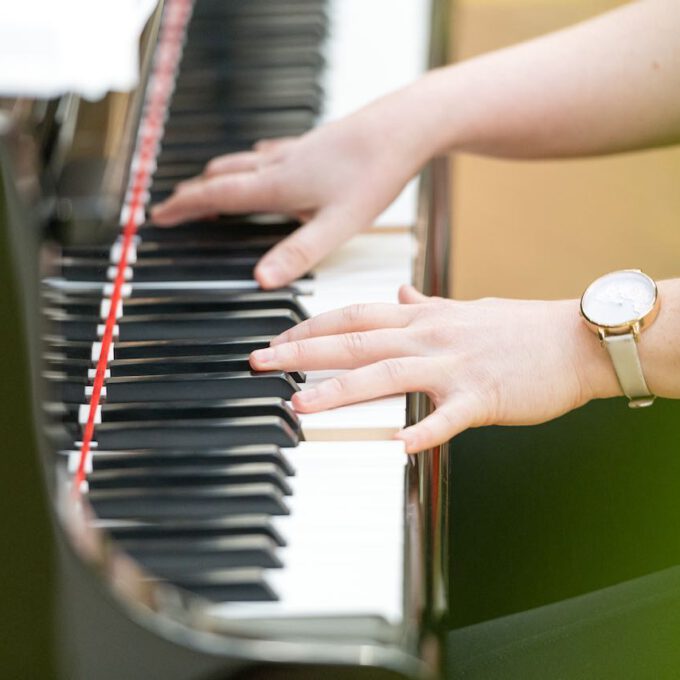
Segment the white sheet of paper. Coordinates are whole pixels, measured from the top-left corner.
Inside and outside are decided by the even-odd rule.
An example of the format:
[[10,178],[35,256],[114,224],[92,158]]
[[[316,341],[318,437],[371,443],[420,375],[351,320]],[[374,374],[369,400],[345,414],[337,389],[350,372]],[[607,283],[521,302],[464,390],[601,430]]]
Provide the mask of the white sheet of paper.
[[[326,101],[322,122],[333,120],[348,114],[380,96],[410,83],[426,70],[427,65],[431,4],[429,0],[332,0],[329,7],[330,32],[326,52],[327,66],[324,87]],[[416,180],[410,182],[397,199],[377,220],[377,225],[394,226],[410,226],[416,222],[418,185]]]
[[121,91],[129,90],[137,84],[139,75],[138,55],[140,34],[146,21],[156,5],[156,0],[20,0],[0,3],[0,94],[4,96],[17,96],[47,98],[71,92],[93,99],[101,98],[108,90]]

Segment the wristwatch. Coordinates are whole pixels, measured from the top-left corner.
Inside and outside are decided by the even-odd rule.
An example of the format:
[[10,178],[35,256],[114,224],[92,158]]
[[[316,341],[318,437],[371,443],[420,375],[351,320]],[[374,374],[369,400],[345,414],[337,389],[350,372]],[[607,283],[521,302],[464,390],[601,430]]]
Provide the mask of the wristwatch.
[[585,291],[581,299],[581,313],[588,327],[599,335],[601,343],[610,355],[621,389],[628,398],[630,408],[650,406],[655,398],[647,386],[640,361],[637,345],[640,333],[652,323],[658,314],[660,303],[656,284],[650,277],[638,270],[622,270],[609,273],[595,280]]

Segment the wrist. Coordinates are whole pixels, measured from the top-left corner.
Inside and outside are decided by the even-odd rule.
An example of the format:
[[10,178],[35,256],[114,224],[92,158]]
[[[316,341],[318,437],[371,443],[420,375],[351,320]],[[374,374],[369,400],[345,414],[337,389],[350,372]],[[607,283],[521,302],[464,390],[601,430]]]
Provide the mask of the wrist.
[[582,402],[585,403],[593,399],[609,398],[623,395],[616,373],[610,358],[598,335],[587,327],[580,313],[579,300],[570,300],[565,302],[565,313],[568,317],[569,335],[573,340],[574,355],[573,360],[583,397]]
[[[637,336],[636,349],[639,359],[639,364],[647,389],[655,396],[675,398],[679,397],[678,377],[680,373],[680,345],[677,341],[679,329],[677,320],[680,316],[680,280],[668,280],[657,283],[660,305],[658,315],[655,321],[642,329]],[[623,392],[619,384],[612,358],[596,333],[587,328],[585,321],[581,320],[581,328],[574,328],[575,347],[583,359],[578,363],[581,385],[590,398],[601,398],[615,396],[620,396]]]
[[435,70],[428,73],[406,86],[382,97],[361,110],[358,115],[365,116],[368,122],[366,128],[374,140],[379,140],[382,147],[388,147],[393,158],[396,153],[410,176],[416,173],[433,157],[448,150],[446,142],[448,124],[445,119],[442,86],[439,82],[439,71]]
[[678,319],[680,319],[680,279],[657,281],[660,304],[659,312],[654,324],[640,334],[638,345],[640,360],[646,381],[652,393],[661,397],[676,398],[680,396],[679,380],[680,372],[680,343],[678,339]]

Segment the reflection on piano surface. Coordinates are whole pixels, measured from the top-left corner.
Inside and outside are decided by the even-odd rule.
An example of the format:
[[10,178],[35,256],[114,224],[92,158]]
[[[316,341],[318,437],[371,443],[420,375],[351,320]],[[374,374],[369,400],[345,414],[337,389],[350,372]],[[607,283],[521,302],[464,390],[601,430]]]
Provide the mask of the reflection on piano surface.
[[[272,215],[230,216],[164,230],[144,222],[144,204],[166,198],[175,183],[198,173],[213,155],[251,147],[259,139],[301,134],[323,116],[330,119],[346,105],[341,93],[323,90],[348,79],[327,74],[352,42],[350,26],[333,23],[348,11],[317,0],[179,0],[166,0],[149,22],[143,40],[144,86],[130,95],[113,94],[93,105],[68,96],[58,101],[6,101],[0,151],[15,249],[30,264],[23,269],[27,308],[41,310],[28,324],[35,346],[35,390],[49,493],[61,522],[58,532],[68,604],[64,627],[74,639],[72,678],[185,678],[246,676],[266,663],[266,678],[293,666],[300,677],[371,677],[429,677],[439,672],[437,629],[446,595],[443,581],[446,449],[437,449],[409,462],[391,434],[428,408],[422,399],[395,397],[300,417],[287,404],[291,394],[326,377],[328,373],[251,373],[247,354],[310,315],[355,302],[393,301],[398,285],[412,280],[430,293],[445,293],[446,216],[443,210],[445,166],[435,164],[421,180],[418,230],[412,196],[388,213],[388,229],[378,227],[348,243],[317,270],[282,291],[259,291],[250,273],[259,256],[297,225],[287,217]],[[418,7],[421,34],[441,25],[446,3],[378,3],[404,28]],[[380,46],[404,60],[406,36],[396,35]],[[410,68],[422,67],[423,43],[413,47]],[[439,61],[443,37],[432,33],[432,62]],[[393,74],[383,77],[388,87],[397,84]]]

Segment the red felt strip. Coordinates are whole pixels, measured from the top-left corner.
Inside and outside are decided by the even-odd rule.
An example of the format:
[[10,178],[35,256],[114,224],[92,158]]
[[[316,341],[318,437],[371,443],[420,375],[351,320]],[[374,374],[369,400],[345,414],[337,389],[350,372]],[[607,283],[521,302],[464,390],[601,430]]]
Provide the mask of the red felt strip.
[[79,495],[87,476],[88,466],[95,429],[96,412],[100,403],[116,321],[117,310],[122,297],[122,291],[131,245],[137,232],[137,216],[144,206],[146,188],[149,184],[152,163],[162,132],[162,123],[170,96],[183,38],[191,7],[191,0],[170,0],[166,3],[164,18],[160,33],[154,68],[137,146],[137,160],[130,184],[127,219],[123,227],[122,235],[123,239],[101,345],[89,406],[87,422],[84,428],[77,469],[73,481],[74,494]]

